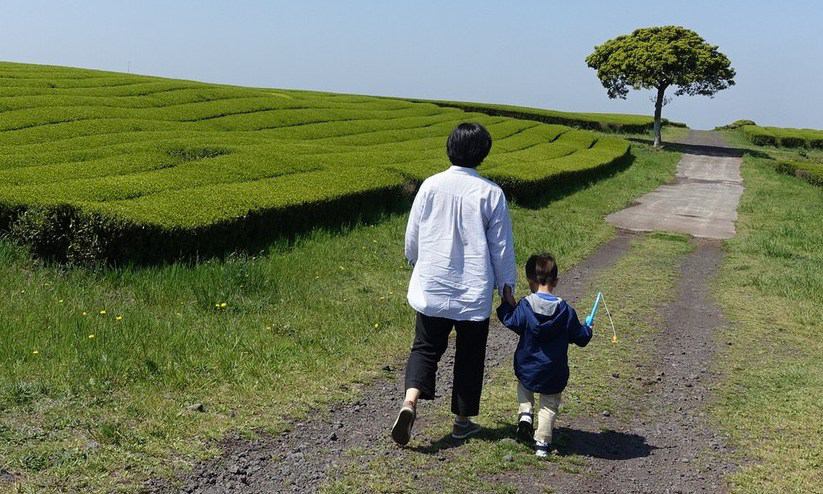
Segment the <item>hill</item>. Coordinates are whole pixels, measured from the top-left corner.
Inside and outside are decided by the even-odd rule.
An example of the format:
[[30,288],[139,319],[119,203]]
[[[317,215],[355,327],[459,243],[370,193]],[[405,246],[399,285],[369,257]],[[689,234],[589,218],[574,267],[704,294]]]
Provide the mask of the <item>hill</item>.
[[448,165],[443,152],[444,137],[459,121],[474,120],[487,126],[495,139],[494,150],[480,171],[498,182],[515,198],[524,198],[553,183],[589,175],[620,161],[628,153],[628,142],[562,126],[462,111],[433,104],[373,97],[288,90],[255,89],[72,68],[0,62],[0,228],[31,247],[35,254],[60,260],[83,261],[99,259],[141,261],[220,253],[318,224],[351,220],[363,212],[395,207],[416,183]]

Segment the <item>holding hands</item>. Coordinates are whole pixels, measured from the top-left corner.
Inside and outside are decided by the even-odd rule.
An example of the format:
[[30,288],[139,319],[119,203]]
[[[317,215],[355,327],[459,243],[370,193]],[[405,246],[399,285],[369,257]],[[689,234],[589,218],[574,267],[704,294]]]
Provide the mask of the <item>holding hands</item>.
[[517,303],[513,295],[513,288],[508,285],[504,285],[503,294],[502,298],[504,302],[512,306],[513,307],[517,305]]

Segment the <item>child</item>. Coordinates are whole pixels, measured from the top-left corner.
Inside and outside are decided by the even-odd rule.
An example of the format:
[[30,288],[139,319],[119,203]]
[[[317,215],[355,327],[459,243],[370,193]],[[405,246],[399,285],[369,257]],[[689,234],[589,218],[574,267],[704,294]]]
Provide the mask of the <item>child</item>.
[[[518,438],[526,442],[535,441],[536,456],[547,457],[551,448],[552,431],[562,392],[566,386],[569,376],[567,352],[569,344],[574,343],[581,347],[586,346],[592,337],[592,329],[580,323],[574,309],[564,301],[551,293],[557,285],[557,265],[552,255],[545,253],[530,256],[525,267],[526,275],[532,294],[522,299],[515,307],[508,300],[512,297],[506,297],[496,312],[502,323],[520,336],[514,358],[515,373],[519,381],[518,386],[519,415]],[[540,403],[537,432],[533,428],[534,393],[539,393]]]

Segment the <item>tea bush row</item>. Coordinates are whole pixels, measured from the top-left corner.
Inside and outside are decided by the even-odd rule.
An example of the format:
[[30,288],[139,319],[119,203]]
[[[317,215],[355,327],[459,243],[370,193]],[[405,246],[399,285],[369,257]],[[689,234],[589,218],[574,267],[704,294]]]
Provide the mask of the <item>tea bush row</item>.
[[749,141],[756,145],[765,146],[779,146],[796,148],[799,147],[823,149],[823,130],[768,127],[763,127],[755,125],[745,125],[741,127],[744,134]]
[[444,150],[445,137],[458,122],[474,119],[487,127],[494,137],[494,147],[480,172],[500,183],[511,197],[525,200],[568,182],[596,179],[600,173],[627,161],[628,142],[562,126],[465,111],[427,103],[354,95],[243,88],[68,68],[0,63],[0,227],[41,257],[80,263],[103,261],[145,262],[216,255],[240,248],[256,248],[272,238],[405,207],[419,182],[448,166]]

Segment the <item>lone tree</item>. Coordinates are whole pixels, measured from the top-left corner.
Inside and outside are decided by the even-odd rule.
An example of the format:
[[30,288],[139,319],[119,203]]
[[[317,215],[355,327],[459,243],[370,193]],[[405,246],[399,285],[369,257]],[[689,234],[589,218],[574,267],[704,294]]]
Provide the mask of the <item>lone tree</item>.
[[679,26],[664,26],[637,29],[629,35],[618,36],[596,47],[586,59],[588,66],[596,70],[598,78],[606,89],[610,98],[626,98],[630,87],[636,90],[645,89],[656,90],[654,122],[654,146],[658,148],[661,144],[661,121],[662,107],[666,103],[665,92],[670,87],[676,87],[675,95],[699,95],[712,96],[719,91],[734,85],[735,70],[731,67],[729,59],[695,32]]

